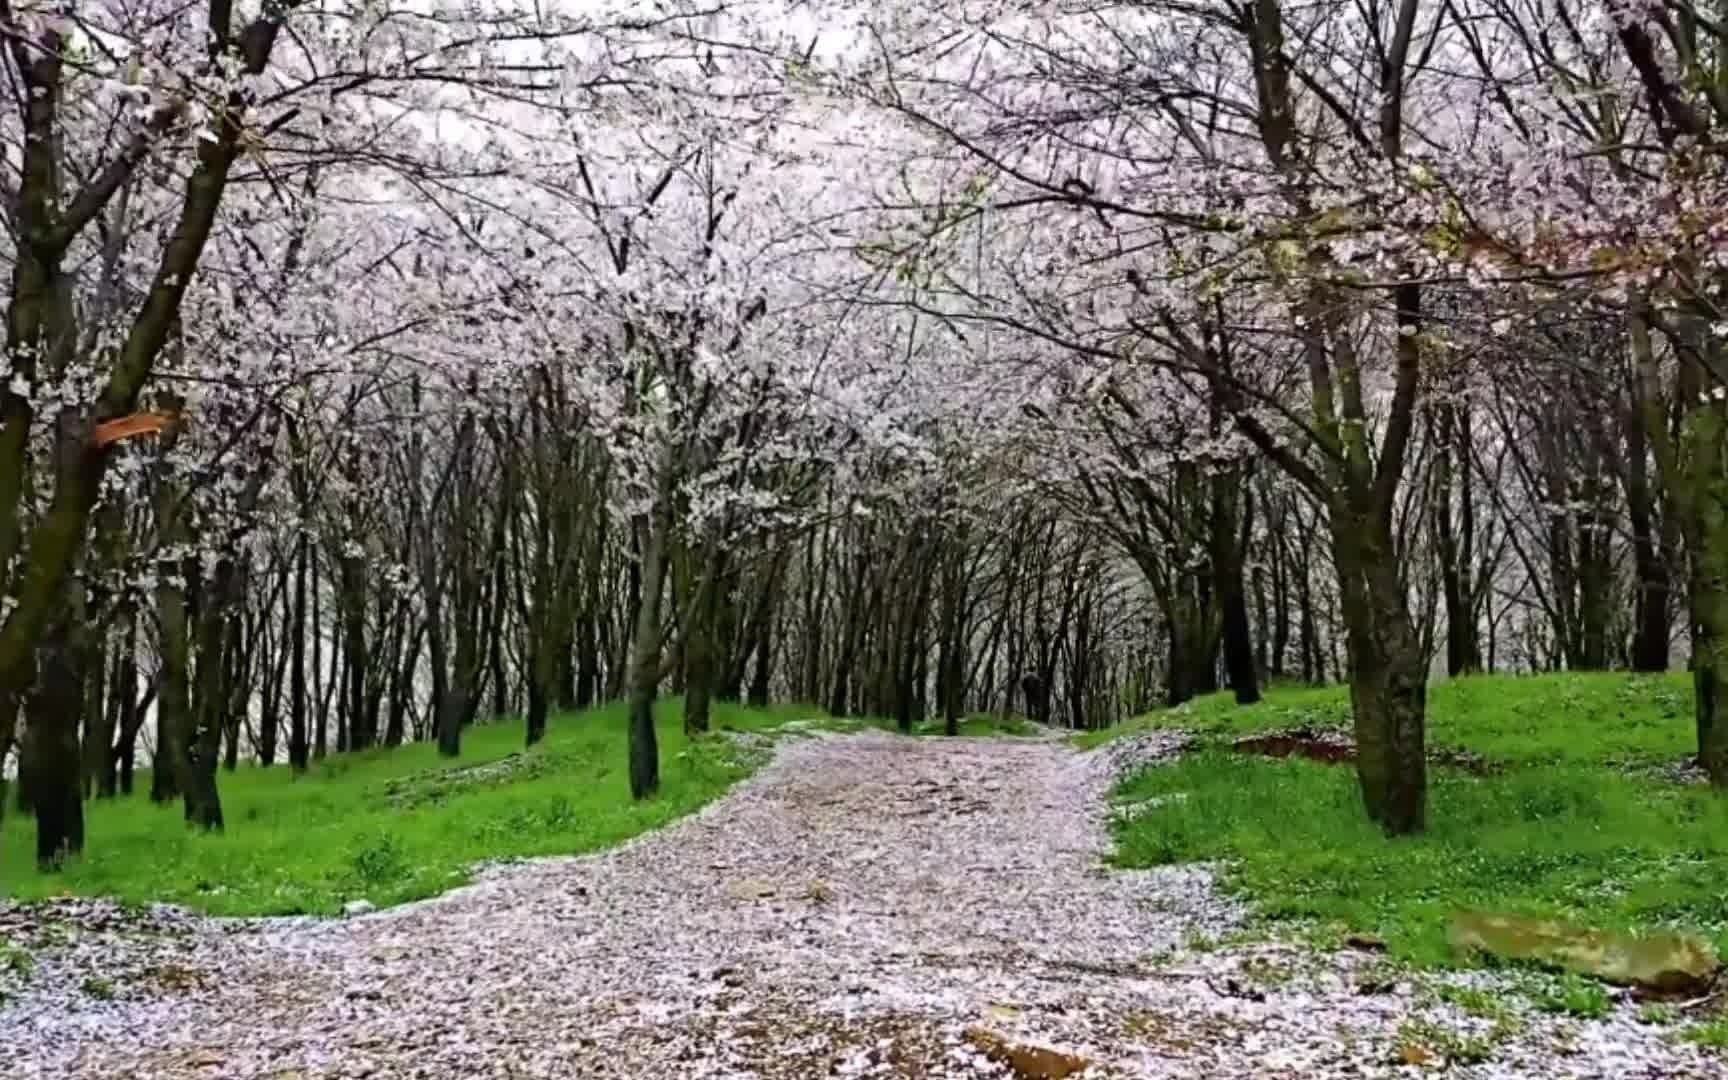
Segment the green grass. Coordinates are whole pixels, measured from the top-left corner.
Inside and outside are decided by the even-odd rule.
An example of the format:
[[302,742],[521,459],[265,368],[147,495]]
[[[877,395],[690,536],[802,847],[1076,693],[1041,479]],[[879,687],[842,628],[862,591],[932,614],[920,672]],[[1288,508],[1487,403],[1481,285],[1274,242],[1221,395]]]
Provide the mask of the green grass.
[[[1513,764],[1578,763],[1593,765],[1637,765],[1670,762],[1695,752],[1690,675],[1682,673],[1654,676],[1567,673],[1530,676],[1486,676],[1433,683],[1428,692],[1428,739],[1432,747],[1467,749],[1493,760]],[[1228,693],[1215,694],[1111,728],[1075,736],[1079,746],[1095,746],[1134,731],[1159,728],[1182,728],[1221,738],[1296,726],[1350,728],[1350,702],[1343,687],[1280,686],[1270,689],[1260,705],[1239,708]]]
[[[957,735],[964,737],[1025,737],[1039,735],[1047,729],[1026,718],[1016,715],[1004,716],[992,713],[978,713],[961,718],[957,726]],[[921,735],[943,736],[946,731],[945,721],[939,717],[916,724],[912,734]]]
[[[972,738],[1030,737],[1044,734],[1048,729],[1024,717],[1017,715],[1004,716],[992,713],[976,713],[961,718],[957,726],[957,736]],[[879,717],[861,717],[823,717],[809,721],[806,727],[815,730],[846,733],[870,730],[899,733],[895,720]],[[915,723],[909,734],[920,737],[943,737],[947,734],[944,718],[934,717]]]
[[[1684,679],[1570,675],[1533,678],[1480,678],[1435,686],[1430,713],[1434,743],[1476,751],[1506,766],[1495,775],[1477,776],[1444,767],[1431,770],[1429,830],[1420,837],[1390,841],[1366,821],[1351,768],[1230,754],[1219,738],[1299,723],[1347,723],[1348,707],[1342,689],[1277,690],[1260,706],[1242,709],[1216,697],[1138,722],[1138,726],[1189,726],[1218,738],[1173,763],[1143,771],[1123,784],[1118,797],[1130,801],[1180,794],[1154,811],[1118,821],[1118,860],[1128,866],[1225,859],[1224,881],[1271,923],[1344,927],[1384,938],[1393,958],[1429,967],[1454,963],[1445,928],[1455,911],[1483,909],[1557,918],[1609,929],[1679,928],[1703,933],[1728,952],[1728,805],[1705,790],[1629,773],[1627,767],[1679,759],[1688,752],[1692,729]],[[1581,992],[1560,992],[1555,1008],[1584,1015],[1599,1006]]]
[[1515,1014],[1503,995],[1490,990],[1478,987],[1441,984],[1436,989],[1436,996],[1441,1000],[1453,1005],[1472,1017],[1498,1022],[1510,1022]]
[[[218,776],[227,824],[224,834],[199,835],[183,827],[179,805],[155,807],[143,796],[87,803],[87,846],[83,858],[56,875],[40,875],[33,866],[33,823],[11,812],[0,831],[0,896],[34,899],[63,894],[110,897],[126,902],[165,901],[221,915],[333,914],[348,900],[365,899],[380,907],[431,896],[463,883],[478,861],[586,852],[618,843],[698,809],[751,771],[754,763],[731,742],[717,737],[688,741],[682,730],[681,702],[673,699],[658,708],[663,787],[655,799],[635,803],[627,793],[625,712],[621,705],[552,720],[546,738],[507,776],[454,782],[447,771],[500,761],[522,749],[520,722],[477,725],[465,733],[461,758],[446,762],[427,744],[331,756],[295,780],[285,767],[245,768]],[[771,731],[786,721],[813,715],[810,709],[754,711],[716,703],[713,726],[740,731]]]
[[1606,991],[1600,984],[1575,975],[1566,975],[1538,994],[1536,1000],[1538,1007],[1547,1012],[1587,1019],[1596,1019],[1606,1016],[1611,1010],[1611,1003]]
[[1708,1049],[1728,1051],[1728,1017],[1697,1023],[1688,1027],[1681,1035],[1684,1040]]

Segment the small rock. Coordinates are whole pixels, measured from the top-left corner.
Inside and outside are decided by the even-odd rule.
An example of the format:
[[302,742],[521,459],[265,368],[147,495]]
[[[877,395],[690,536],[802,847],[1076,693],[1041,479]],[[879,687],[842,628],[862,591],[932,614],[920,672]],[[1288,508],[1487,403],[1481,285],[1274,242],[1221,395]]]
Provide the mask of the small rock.
[[1711,944],[1695,936],[1672,932],[1636,935],[1575,927],[1558,921],[1503,914],[1463,913],[1455,916],[1449,933],[1454,947],[1462,951],[1479,951],[1503,958],[1531,961],[1620,984],[1665,993],[1694,993],[1709,987],[1722,966]]
[[377,909],[373,903],[365,899],[356,899],[346,903],[343,908],[343,916],[348,917],[359,917],[373,912]]

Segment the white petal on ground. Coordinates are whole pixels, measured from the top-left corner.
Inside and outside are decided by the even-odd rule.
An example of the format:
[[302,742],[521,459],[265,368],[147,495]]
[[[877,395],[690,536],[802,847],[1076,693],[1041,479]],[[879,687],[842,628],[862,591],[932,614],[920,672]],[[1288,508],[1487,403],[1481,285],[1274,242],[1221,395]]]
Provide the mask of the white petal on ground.
[[[1017,1045],[1046,1047],[1088,1059],[1091,1077],[1356,1077],[1419,1074],[1396,1060],[1400,1027],[1415,1019],[1468,1031],[1469,1019],[1404,984],[1382,993],[1360,992],[1362,955],[1321,956],[1279,944],[1185,953],[1183,943],[1236,928],[1243,912],[1216,891],[1206,868],[1107,871],[1106,792],[1119,771],[1179,750],[1182,738],[1154,732],[1081,755],[1054,741],[910,739],[871,734],[791,740],[756,778],[698,815],[602,855],[489,868],[475,884],[431,901],[348,920],[211,920],[160,910],[142,916],[83,901],[34,912],[0,909],[0,930],[42,941],[47,917],[61,925],[33,973],[0,1004],[0,1074],[11,1080],[41,1077],[643,1077],[978,1077],[1007,1075],[966,1034],[981,1025]],[[1634,1020],[1629,1003],[1599,1022],[1531,1015],[1483,1061],[1454,1067],[1452,1077],[1721,1077],[1722,1062]]]

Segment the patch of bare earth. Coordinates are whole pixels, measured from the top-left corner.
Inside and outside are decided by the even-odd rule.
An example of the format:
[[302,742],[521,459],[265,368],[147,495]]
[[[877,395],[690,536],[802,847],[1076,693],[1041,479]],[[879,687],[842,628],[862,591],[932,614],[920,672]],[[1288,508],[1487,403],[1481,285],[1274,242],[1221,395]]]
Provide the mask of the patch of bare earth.
[[[0,1076],[184,1078],[731,1077],[1323,1077],[1409,1075],[1409,1021],[1468,1031],[1469,1020],[1407,984],[1365,975],[1375,958],[1349,953],[1326,957],[1273,945],[1189,953],[1183,943],[1229,930],[1241,917],[1200,867],[1129,873],[1106,870],[1105,796],[1117,770],[1178,748],[1180,738],[1157,734],[1084,755],[1051,741],[949,741],[862,734],[790,741],[756,778],[701,814],[607,854],[490,869],[477,884],[423,904],[338,922],[177,920],[171,940],[142,932],[44,948],[34,975],[0,1009]],[[1628,1005],[1604,1021],[1564,1022],[1536,1015],[1452,1076],[1684,1077],[1723,1076],[1722,1063],[1634,1021]],[[1446,1043],[1431,1036],[1423,1069],[1445,1065]],[[105,998],[81,989],[103,970],[116,972]],[[173,980],[130,977],[171,963]]]

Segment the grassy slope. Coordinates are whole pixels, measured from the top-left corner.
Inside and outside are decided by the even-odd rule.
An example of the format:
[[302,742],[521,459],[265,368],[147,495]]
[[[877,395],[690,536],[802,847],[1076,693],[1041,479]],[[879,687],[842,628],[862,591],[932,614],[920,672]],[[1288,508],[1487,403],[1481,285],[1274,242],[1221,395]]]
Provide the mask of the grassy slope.
[[1401,958],[1436,965],[1450,961],[1445,922],[1458,909],[1483,908],[1562,917],[1589,924],[1634,929],[1673,925],[1703,932],[1728,945],[1728,800],[1627,770],[1679,760],[1692,749],[1689,685],[1683,676],[1562,675],[1525,678],[1487,677],[1436,685],[1430,701],[1431,742],[1473,750],[1507,766],[1499,776],[1477,777],[1446,768],[1433,771],[1429,831],[1420,838],[1389,842],[1365,822],[1349,768],[1239,756],[1218,748],[1231,735],[1295,724],[1348,724],[1348,704],[1343,689],[1278,689],[1260,706],[1242,709],[1220,695],[1137,722],[1136,727],[1187,727],[1207,734],[1209,746],[1168,766],[1146,770],[1122,786],[1125,801],[1180,793],[1179,798],[1118,826],[1121,862],[1132,866],[1224,858],[1232,861],[1225,880],[1270,919],[1381,934]]
[[[32,824],[20,814],[9,813],[0,834],[0,896],[99,895],[134,902],[167,901],[218,914],[334,913],[348,900],[364,898],[382,906],[433,895],[466,881],[468,867],[481,860],[583,852],[615,844],[695,810],[751,771],[732,746],[718,739],[687,741],[682,730],[681,703],[672,699],[658,710],[663,786],[658,798],[637,804],[628,797],[623,707],[610,707],[551,721],[547,738],[529,754],[530,767],[502,781],[478,781],[438,797],[427,782],[436,771],[498,761],[522,748],[520,722],[477,725],[465,734],[461,758],[443,762],[430,744],[331,756],[296,781],[285,767],[243,769],[219,776],[228,828],[224,835],[201,836],[182,828],[179,806],[154,807],[145,796],[87,803],[88,848],[84,859],[57,876],[34,871]],[[715,726],[764,731],[812,710],[760,712],[716,704]],[[405,808],[385,789],[403,780],[418,804]]]
[[[1431,746],[1466,748],[1493,759],[1517,763],[1574,762],[1587,764],[1668,762],[1694,751],[1690,675],[1555,674],[1519,677],[1494,676],[1444,681],[1430,686],[1428,737]],[[1250,708],[1237,707],[1228,693],[1216,694],[1114,728],[1077,737],[1081,745],[1094,745],[1144,728],[1183,728],[1213,735],[1235,735],[1300,725],[1346,728],[1351,724],[1348,696],[1342,687],[1278,686],[1269,690],[1265,702]]]

